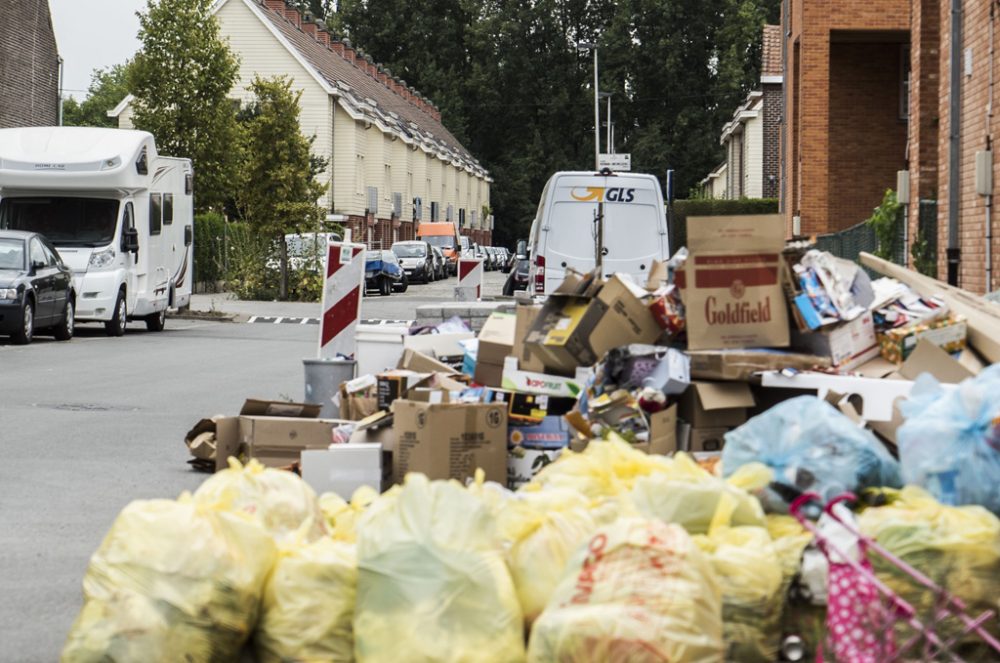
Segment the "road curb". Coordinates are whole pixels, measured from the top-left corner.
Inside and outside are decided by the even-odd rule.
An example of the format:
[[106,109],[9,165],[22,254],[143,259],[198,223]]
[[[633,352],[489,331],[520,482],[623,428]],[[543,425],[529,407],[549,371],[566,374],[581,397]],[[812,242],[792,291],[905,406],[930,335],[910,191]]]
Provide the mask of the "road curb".
[[225,322],[242,322],[246,320],[247,316],[239,314],[224,313],[216,311],[195,311],[193,310],[182,313],[173,314],[169,316],[171,319],[204,321]]

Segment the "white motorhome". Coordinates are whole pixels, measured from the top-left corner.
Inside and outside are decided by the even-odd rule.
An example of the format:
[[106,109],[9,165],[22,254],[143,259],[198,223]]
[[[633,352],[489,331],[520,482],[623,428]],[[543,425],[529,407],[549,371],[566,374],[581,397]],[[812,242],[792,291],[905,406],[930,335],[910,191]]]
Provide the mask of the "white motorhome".
[[149,330],[162,331],[168,308],[186,307],[190,300],[193,276],[193,175],[190,159],[158,156],[152,135],[146,132],[85,127],[35,127],[0,129],[0,228],[37,231],[50,239],[74,274],[77,321],[102,321],[109,335],[123,335],[127,320],[144,320]]
[[[528,241],[531,263],[529,290],[538,294],[549,293],[562,284],[567,268],[586,274],[596,268],[598,250],[602,255],[603,274],[628,273],[644,283],[654,260],[666,260],[669,256],[668,234],[664,203],[659,182],[654,175],[632,173],[556,172],[544,187]],[[603,228],[602,236],[598,237],[598,228]]]

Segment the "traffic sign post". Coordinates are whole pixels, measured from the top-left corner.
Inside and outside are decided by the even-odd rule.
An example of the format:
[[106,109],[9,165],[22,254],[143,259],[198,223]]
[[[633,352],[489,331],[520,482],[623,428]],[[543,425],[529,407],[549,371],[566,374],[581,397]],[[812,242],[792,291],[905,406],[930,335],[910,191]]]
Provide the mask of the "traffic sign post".
[[322,301],[323,314],[320,322],[319,357],[334,357],[339,355],[353,358],[356,351],[356,330],[361,314],[361,306],[364,290],[365,266],[365,249],[363,245],[346,242],[329,242],[326,256],[326,273]]
[[458,264],[458,284],[455,288],[455,296],[457,301],[478,301],[481,297],[484,271],[482,259],[472,259],[460,257]]

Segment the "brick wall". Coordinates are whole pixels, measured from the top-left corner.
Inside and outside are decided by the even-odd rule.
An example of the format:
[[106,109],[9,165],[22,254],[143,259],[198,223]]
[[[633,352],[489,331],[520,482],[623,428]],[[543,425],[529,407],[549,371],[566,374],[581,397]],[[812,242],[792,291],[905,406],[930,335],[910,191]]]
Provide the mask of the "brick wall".
[[782,86],[775,84],[764,84],[763,89],[763,167],[762,194],[764,198],[778,198],[780,190],[780,139],[782,108]]
[[[839,0],[834,11],[826,0],[786,0],[789,4],[786,43],[787,62],[784,74],[785,114],[786,176],[783,191],[787,231],[791,235],[793,215],[801,214],[803,234],[825,233],[830,229],[830,207],[833,197],[842,195],[840,191],[830,189],[831,183],[838,186],[839,178],[831,178],[829,167],[831,110],[830,97],[831,34],[853,33],[861,41],[885,41],[884,32],[905,36],[910,26],[909,0]],[[871,162],[867,160],[855,164],[856,169],[865,170]],[[903,163],[903,149],[900,147],[898,162]],[[869,66],[882,64],[870,61]]]
[[896,172],[905,167],[907,121],[900,118],[900,66],[903,45],[897,43],[878,43],[834,42],[830,45],[829,100],[828,206],[827,231],[834,232],[850,227],[868,218],[882,199],[886,189],[896,187]]
[[3,3],[0,9],[0,127],[37,126],[56,125],[58,121],[58,55],[47,0],[16,0]]
[[[975,153],[987,149],[990,137],[999,129],[996,115],[987,121],[985,110],[989,97],[989,45],[990,31],[1000,29],[1000,15],[991,23],[988,3],[964,3],[961,84],[958,244],[961,260],[958,281],[960,287],[976,292],[996,289],[999,282],[996,272],[1000,267],[997,257],[997,241],[993,242],[993,282],[988,286],[986,279],[986,199],[975,192]],[[950,86],[951,28],[950,3],[941,1],[937,8],[939,49],[937,55],[939,82],[935,98],[926,85],[911,91],[911,106],[923,108],[936,101],[939,120],[936,136],[923,134],[910,152],[919,156],[917,167],[921,172],[931,169],[934,158],[933,149],[925,141],[936,145],[938,217],[938,277],[944,281],[947,277],[946,250],[948,246],[949,198],[949,168],[951,120],[950,113]],[[911,55],[911,63],[917,65],[929,58],[915,51]],[[966,74],[965,50],[971,51],[971,75]],[[1000,176],[998,159],[994,157],[993,176],[995,184]],[[923,11],[923,16],[929,18],[932,3],[919,3]],[[1000,73],[1000,63],[994,54],[993,70]],[[992,223],[995,233],[998,226],[995,218]],[[994,72],[994,81],[1000,77]]]

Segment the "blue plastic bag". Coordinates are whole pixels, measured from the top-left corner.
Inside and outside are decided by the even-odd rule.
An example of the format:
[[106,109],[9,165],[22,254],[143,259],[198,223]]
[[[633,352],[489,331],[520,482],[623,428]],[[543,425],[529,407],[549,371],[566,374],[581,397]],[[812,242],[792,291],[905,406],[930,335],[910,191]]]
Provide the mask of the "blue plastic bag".
[[923,487],[942,503],[949,505],[978,504],[1000,515],[1000,371],[1000,364],[994,364],[973,378],[969,378],[953,389],[947,390],[928,374],[919,376],[909,399],[899,405],[905,421],[897,431],[903,477],[907,483]]
[[900,487],[899,465],[871,432],[860,427],[829,404],[813,396],[801,396],[782,403],[751,419],[744,425],[726,434],[721,461],[724,476],[730,476],[741,466],[756,461],[766,465],[774,471],[773,485],[758,495],[767,511],[786,512],[789,503],[798,493],[812,491],[828,500],[846,491],[856,491],[868,487]]

